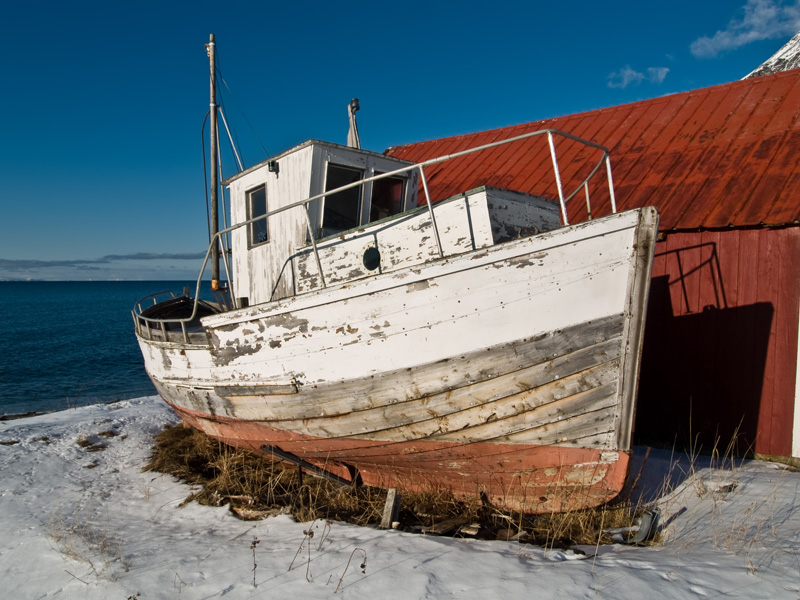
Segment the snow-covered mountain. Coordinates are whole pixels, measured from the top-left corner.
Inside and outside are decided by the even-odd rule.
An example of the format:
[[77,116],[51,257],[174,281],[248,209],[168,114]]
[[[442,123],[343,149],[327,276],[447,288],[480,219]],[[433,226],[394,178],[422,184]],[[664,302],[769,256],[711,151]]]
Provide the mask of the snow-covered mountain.
[[757,68],[742,79],[761,76],[794,69],[800,67],[800,31],[795,36],[771,57]]

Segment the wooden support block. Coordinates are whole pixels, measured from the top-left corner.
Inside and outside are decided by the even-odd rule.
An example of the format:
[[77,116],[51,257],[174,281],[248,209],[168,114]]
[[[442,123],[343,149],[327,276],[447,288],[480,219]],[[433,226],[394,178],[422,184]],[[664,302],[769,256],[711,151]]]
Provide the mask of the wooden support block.
[[388,491],[380,526],[381,529],[388,529],[392,528],[392,524],[397,521],[400,507],[400,496],[397,492],[396,488],[391,488]]

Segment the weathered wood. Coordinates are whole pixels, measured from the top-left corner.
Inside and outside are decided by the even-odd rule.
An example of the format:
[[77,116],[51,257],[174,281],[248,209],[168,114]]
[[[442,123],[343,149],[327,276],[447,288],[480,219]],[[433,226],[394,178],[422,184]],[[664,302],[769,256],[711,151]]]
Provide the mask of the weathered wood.
[[[559,208],[557,204],[543,198],[503,190],[502,194],[488,194],[488,203],[494,243],[500,243],[514,239],[552,230],[561,226]],[[538,210],[531,210],[532,205],[536,206]]]
[[382,516],[380,527],[382,529],[388,529],[393,528],[393,525],[398,519],[401,503],[401,498],[396,488],[390,488],[387,492],[387,496]]
[[650,283],[649,277],[642,277],[638,274],[651,272],[656,239],[652,232],[658,230],[658,213],[654,211],[644,211],[639,214],[640,223],[636,230],[633,259],[636,266],[628,271],[627,293],[628,303],[626,311],[630,318],[625,321],[623,337],[626,341],[624,350],[620,376],[621,388],[620,410],[616,420],[616,436],[618,445],[623,448],[630,448],[639,371],[644,329],[642,325],[645,317]]
[[223,385],[218,385],[213,388],[215,394],[224,397],[257,396],[261,398],[265,396],[296,394],[298,393],[297,385],[293,383],[281,383],[259,382],[248,385],[237,384]]
[[[586,390],[598,388],[609,379],[613,381],[616,376],[617,364],[609,363],[548,384],[536,390],[530,390],[489,403],[457,411],[445,418],[425,419],[423,410],[416,411],[419,416],[415,421],[407,415],[403,423],[392,427],[380,429],[376,434],[350,434],[360,438],[377,438],[386,440],[428,438],[464,442],[496,438],[508,429],[515,420],[521,420],[529,427],[538,422],[547,423],[547,419],[558,420],[561,414],[570,414],[562,405],[566,403],[560,397],[571,397]],[[609,395],[607,388],[605,401],[615,405],[616,401],[613,392]],[[542,422],[539,413],[549,415]],[[586,405],[586,410],[591,410],[591,405]]]
[[[470,352],[409,369],[399,369],[348,381],[312,386],[303,386],[299,395],[291,398],[276,397],[270,400],[269,407],[271,418],[312,418],[320,416],[320,402],[325,402],[325,415],[329,416],[384,407],[427,397],[426,408],[433,404],[437,394],[464,395],[459,401],[468,401],[475,392],[474,386],[486,381],[504,376],[510,379],[509,384],[515,386],[524,373],[533,371],[533,376],[562,377],[587,367],[595,360],[618,358],[621,342],[622,318],[619,314],[568,327],[560,331]],[[230,415],[240,418],[264,418],[264,403],[262,398],[242,396],[232,406],[236,412]],[[491,387],[501,387],[504,382],[498,382]]]
[[[554,229],[560,225],[557,208],[550,202],[537,198],[491,188],[481,188],[436,204],[436,217],[443,249],[447,256],[489,246],[500,241],[506,241]],[[435,260],[439,257],[430,218],[426,207],[421,207],[415,211],[321,242],[318,247],[321,262],[325,271],[325,281],[328,286],[343,281],[352,281],[376,274],[363,264],[362,258],[366,248],[375,246],[381,253],[379,273],[385,273]],[[311,250],[306,248],[290,258],[296,277],[298,293],[321,288],[321,283],[315,258]]]
[[468,523],[470,519],[467,517],[455,517],[446,519],[436,522],[429,526],[422,527],[421,532],[425,534],[434,535],[445,535]]
[[[429,365],[421,365],[412,371],[403,370],[365,381],[345,382],[312,388],[300,387],[296,396],[276,396],[266,413],[263,398],[256,396],[243,396],[230,400],[231,416],[238,418],[254,418],[275,420],[324,418],[333,421],[338,417],[359,413],[358,418],[368,419],[375,418],[393,422],[404,414],[424,408],[427,417],[431,418],[485,403],[538,387],[574,374],[601,363],[618,359],[620,341],[617,337],[570,352],[565,347],[556,358],[549,360],[542,356],[541,361],[525,368],[520,367],[512,360],[505,361],[506,352],[499,352],[495,356],[489,351],[482,352],[471,360],[465,357],[464,365],[448,361],[446,368],[439,362]],[[325,402],[324,416],[320,412],[320,402]],[[524,352],[525,348],[521,348],[521,356],[533,354]],[[529,345],[538,350],[536,341]]]
[[609,500],[618,492],[626,474],[628,458],[626,453],[578,448],[490,442],[474,442],[463,444],[420,440],[412,442],[386,444],[348,439],[307,438],[254,423],[211,421],[201,416],[176,407],[179,414],[188,422],[231,444],[248,447],[248,440],[275,439],[281,447],[289,449],[333,470],[337,460],[347,459],[357,461],[364,483],[388,488],[393,487],[417,491],[441,487],[450,488],[454,493],[470,495],[485,493],[489,502],[496,506],[534,512],[573,509]]

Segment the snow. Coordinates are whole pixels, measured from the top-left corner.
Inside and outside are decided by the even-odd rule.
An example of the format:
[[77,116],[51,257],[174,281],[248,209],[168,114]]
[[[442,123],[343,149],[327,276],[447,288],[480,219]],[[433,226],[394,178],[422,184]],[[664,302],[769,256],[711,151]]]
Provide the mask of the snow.
[[[88,599],[219,598],[448,598],[687,598],[692,597],[799,598],[800,582],[800,474],[779,464],[752,461],[730,468],[711,468],[708,457],[696,459],[693,471],[688,458],[653,449],[643,463],[645,448],[636,448],[633,470],[663,512],[664,543],[647,547],[614,545],[563,551],[510,542],[441,538],[334,523],[298,523],[284,515],[257,522],[239,521],[229,510],[190,503],[180,506],[192,489],[168,476],[140,471],[148,459],[153,435],[177,419],[156,396],[0,422],[0,596],[10,598],[84,598]],[[667,492],[656,491],[667,478]],[[93,452],[91,444],[107,446]]]
[[772,74],[797,68],[800,68],[800,31],[772,56],[753,71],[742,79]]

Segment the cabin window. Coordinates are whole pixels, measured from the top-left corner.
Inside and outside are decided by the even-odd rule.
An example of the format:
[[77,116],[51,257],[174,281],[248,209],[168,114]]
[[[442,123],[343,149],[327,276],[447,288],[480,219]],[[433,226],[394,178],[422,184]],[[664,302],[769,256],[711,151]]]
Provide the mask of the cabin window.
[[[323,235],[328,235],[356,227],[360,225],[360,218],[362,194],[362,186],[357,186],[325,197],[323,220]],[[351,183],[359,181],[362,177],[364,171],[328,163],[325,188],[326,192]]]
[[[247,196],[248,220],[261,216],[266,215],[267,211],[266,184],[260,187],[247,191]],[[249,246],[251,247],[265,243],[269,241],[267,218],[249,224]]]
[[[402,212],[405,186],[405,179],[398,177],[387,177],[373,182],[371,207],[370,212],[370,221],[376,221]],[[381,175],[377,171],[375,175]]]

